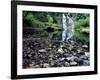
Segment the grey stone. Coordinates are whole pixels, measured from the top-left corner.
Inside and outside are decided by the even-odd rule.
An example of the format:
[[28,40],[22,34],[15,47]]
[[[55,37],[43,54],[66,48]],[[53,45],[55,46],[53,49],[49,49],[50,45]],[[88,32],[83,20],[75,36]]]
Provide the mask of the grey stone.
[[47,68],[51,66],[47,63],[44,63],[43,66],[45,68]]
[[64,65],[67,66],[65,67],[70,66],[69,62],[65,62]]
[[41,53],[45,53],[48,52],[44,49],[40,49],[39,52]]
[[73,61],[74,62],[70,62],[70,66],[77,66],[79,64],[77,62]]

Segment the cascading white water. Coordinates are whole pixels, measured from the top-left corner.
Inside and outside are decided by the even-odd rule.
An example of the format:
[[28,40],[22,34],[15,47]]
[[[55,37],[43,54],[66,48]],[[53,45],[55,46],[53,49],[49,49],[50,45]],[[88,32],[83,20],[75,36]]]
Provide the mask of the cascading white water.
[[66,34],[67,30],[66,19],[66,18],[65,14],[62,14],[62,25],[63,29],[62,34],[62,43],[66,38],[66,36],[67,32]]
[[60,45],[60,49],[57,51],[62,52],[63,50],[62,49],[64,41],[66,40],[67,42],[74,34],[74,22],[67,14],[67,16],[64,14],[62,14],[62,25],[63,29],[62,34],[62,44]]
[[74,33],[74,29],[75,25],[74,22],[71,17],[67,16],[68,21],[67,22],[67,27],[68,25],[67,30],[67,39],[66,37],[67,40],[71,38],[72,36],[73,38]]
[[65,14],[62,14],[62,25],[63,29],[62,34],[62,42],[69,39],[73,36],[74,32],[74,22],[69,16],[65,16]]

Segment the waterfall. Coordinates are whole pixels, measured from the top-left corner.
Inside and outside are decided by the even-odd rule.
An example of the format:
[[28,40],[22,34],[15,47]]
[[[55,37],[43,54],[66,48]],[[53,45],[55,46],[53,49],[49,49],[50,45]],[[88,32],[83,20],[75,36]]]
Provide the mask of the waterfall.
[[67,27],[68,25],[67,30],[67,39],[66,37],[67,40],[73,37],[74,33],[74,29],[75,25],[74,22],[71,17],[67,16],[68,21],[67,22]]
[[62,14],[62,25],[63,29],[62,34],[62,42],[65,41],[66,37],[67,32],[66,34],[67,30],[66,19],[66,18],[65,14]]
[[72,18],[67,15],[67,16],[64,14],[62,14],[62,29],[63,27],[62,36],[62,44],[60,45],[60,49],[57,50],[62,53],[63,52],[62,48],[64,45],[63,46],[64,41],[68,41],[71,37],[72,39],[72,37],[74,34],[74,25],[75,27],[74,22],[72,19]]
[[62,14],[62,25],[63,29],[62,34],[62,42],[64,42],[64,41],[69,39],[73,36],[74,32],[74,21],[71,19],[73,18],[71,18],[67,15],[66,17],[65,14]]

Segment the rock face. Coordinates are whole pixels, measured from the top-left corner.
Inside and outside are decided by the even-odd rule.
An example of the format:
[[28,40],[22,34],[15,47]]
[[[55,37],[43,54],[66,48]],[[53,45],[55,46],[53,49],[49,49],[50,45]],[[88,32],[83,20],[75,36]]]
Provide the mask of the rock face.
[[24,36],[23,39],[23,68],[41,68],[56,67],[63,67],[78,66],[89,66],[90,64],[90,54],[88,50],[89,50],[88,47],[89,46],[85,44],[81,44],[81,45],[77,42],[73,40],[69,40],[66,42],[64,42],[64,46],[61,49],[62,50],[59,50],[60,48],[60,41],[56,40],[51,40],[45,37],[39,37],[32,35],[26,35],[28,36]]

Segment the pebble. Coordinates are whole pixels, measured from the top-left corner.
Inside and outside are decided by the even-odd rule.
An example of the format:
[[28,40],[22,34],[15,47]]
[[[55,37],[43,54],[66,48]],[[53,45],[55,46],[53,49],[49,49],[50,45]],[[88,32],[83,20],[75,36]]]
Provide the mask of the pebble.
[[86,45],[81,46],[84,48],[88,48],[88,46]]
[[74,49],[73,48],[73,46],[71,45],[67,48],[70,50]]
[[70,62],[70,66],[77,66],[79,64],[77,62],[73,61],[74,62]]
[[30,69],[31,68],[34,68],[34,64],[30,63],[32,64],[29,64]]
[[88,57],[84,55],[80,56],[80,58],[84,60],[88,60]]
[[73,56],[65,58],[69,61],[73,61],[79,57]]
[[83,66],[89,66],[90,64],[89,60],[83,60]]
[[43,67],[46,68],[50,67],[50,64],[46,63],[45,64],[44,62]]
[[39,65],[35,65],[34,68],[39,68]]
[[64,64],[66,67],[71,65],[70,64],[69,62],[65,62]]
[[59,50],[58,48],[58,53],[63,54],[64,52],[62,48],[60,48]]
[[40,49],[39,52],[41,53],[45,53],[48,52],[44,49]]
[[81,55],[85,55],[85,52],[80,52],[79,54]]
[[60,61],[64,61],[66,59],[64,58],[59,58]]
[[55,62],[56,61],[51,61],[50,64],[52,66],[54,66]]
[[76,51],[79,53],[83,50],[80,48]]
[[89,57],[90,55],[90,53],[89,52],[85,52],[85,56]]

